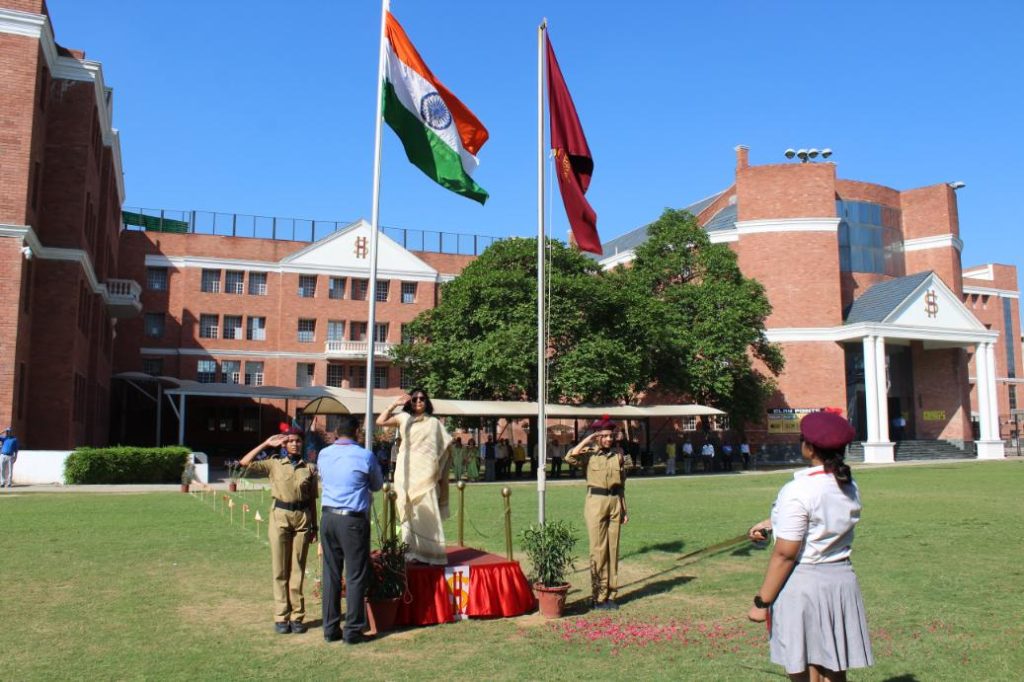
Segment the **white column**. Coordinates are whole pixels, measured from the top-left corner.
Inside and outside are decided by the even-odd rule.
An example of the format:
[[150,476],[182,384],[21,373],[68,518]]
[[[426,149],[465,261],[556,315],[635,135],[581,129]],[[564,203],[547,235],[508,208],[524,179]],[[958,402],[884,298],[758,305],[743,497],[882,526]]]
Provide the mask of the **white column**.
[[987,344],[981,343],[975,347],[975,387],[978,403],[979,436],[981,441],[992,441],[991,421],[989,417],[990,410],[988,384],[988,355],[986,349]]
[[987,361],[989,371],[986,377],[986,381],[988,388],[992,437],[995,439],[1000,439],[999,417],[999,405],[996,381],[996,374],[995,343],[987,343],[986,348]]
[[863,339],[863,350],[865,389],[865,414],[867,425],[867,442],[877,442],[879,434],[877,400],[878,396],[877,383],[877,368],[874,337],[868,336]]
[[878,375],[876,385],[877,393],[878,435],[877,442],[884,443],[890,442],[889,432],[888,395],[887,368],[885,350],[885,337],[875,337],[875,363]]
[[998,416],[998,403],[995,386],[995,364],[994,343],[983,343],[976,346],[975,359],[976,388],[978,396],[979,410],[980,439],[976,442],[977,456],[979,460],[1005,458],[1004,443],[999,439]]

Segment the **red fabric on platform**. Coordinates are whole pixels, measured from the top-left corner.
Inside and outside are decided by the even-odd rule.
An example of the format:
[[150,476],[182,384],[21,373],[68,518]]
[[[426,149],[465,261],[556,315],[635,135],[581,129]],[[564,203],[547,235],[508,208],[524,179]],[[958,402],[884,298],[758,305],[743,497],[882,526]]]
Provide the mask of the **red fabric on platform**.
[[408,594],[402,601],[396,617],[396,625],[428,625],[454,621],[454,612],[445,577],[445,567],[413,564],[407,564],[407,572]]
[[[518,563],[501,556],[470,548],[460,547],[448,547],[448,566],[469,566],[470,582],[466,614],[471,617],[509,617],[521,615],[535,608],[535,601],[530,587]],[[445,575],[445,566],[426,565],[409,563],[407,568],[408,595],[402,600],[396,618],[396,625],[430,625],[455,621],[455,613]]]
[[502,563],[490,563],[471,566],[470,586],[466,614],[471,617],[508,617],[521,615],[535,608],[535,600],[531,589],[518,563],[506,561]]

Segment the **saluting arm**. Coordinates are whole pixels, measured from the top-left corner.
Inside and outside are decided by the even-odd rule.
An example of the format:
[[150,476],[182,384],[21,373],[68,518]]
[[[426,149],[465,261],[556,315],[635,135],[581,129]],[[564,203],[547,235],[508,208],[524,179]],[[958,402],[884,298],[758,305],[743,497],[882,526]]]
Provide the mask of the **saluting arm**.
[[239,461],[239,465],[243,467],[249,466],[258,454],[268,448],[275,447],[280,447],[285,439],[285,435],[281,434],[276,434],[269,437],[251,450]]
[[599,432],[594,432],[583,439],[576,445],[567,452],[564,458],[565,462],[572,466],[576,466],[582,457],[582,451],[591,444],[591,442],[599,436]]
[[411,398],[408,393],[403,393],[395,399],[395,400],[388,408],[378,415],[376,422],[376,426],[387,427],[399,426],[399,422],[393,415],[396,409],[400,408],[407,404]]

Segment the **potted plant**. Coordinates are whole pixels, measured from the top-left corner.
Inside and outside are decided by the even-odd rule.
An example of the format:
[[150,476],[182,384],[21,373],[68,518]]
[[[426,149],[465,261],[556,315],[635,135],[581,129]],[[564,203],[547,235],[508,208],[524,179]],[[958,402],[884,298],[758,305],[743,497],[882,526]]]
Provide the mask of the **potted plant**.
[[366,594],[367,611],[371,634],[387,631],[393,628],[400,601],[406,591],[406,561],[405,556],[409,546],[399,538],[385,536],[380,542],[380,548],[370,554],[370,579]]
[[578,541],[576,529],[571,523],[560,520],[539,524],[532,524],[520,533],[521,544],[533,568],[534,579],[533,592],[538,601],[540,613],[547,618],[556,618],[561,616],[564,610],[566,594],[570,586],[566,579],[567,572],[573,565],[573,552]]
[[195,479],[195,467],[191,460],[186,462],[181,475],[181,492],[188,493],[189,491],[191,481]]

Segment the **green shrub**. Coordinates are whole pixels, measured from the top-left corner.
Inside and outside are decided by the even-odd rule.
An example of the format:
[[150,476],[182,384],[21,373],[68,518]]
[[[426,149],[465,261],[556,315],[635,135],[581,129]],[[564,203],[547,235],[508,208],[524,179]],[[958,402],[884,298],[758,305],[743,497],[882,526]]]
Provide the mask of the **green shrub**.
[[187,448],[179,446],[152,448],[125,446],[104,448],[80,447],[70,454],[65,462],[64,478],[66,484],[121,484],[144,483],[179,483],[191,451]]

